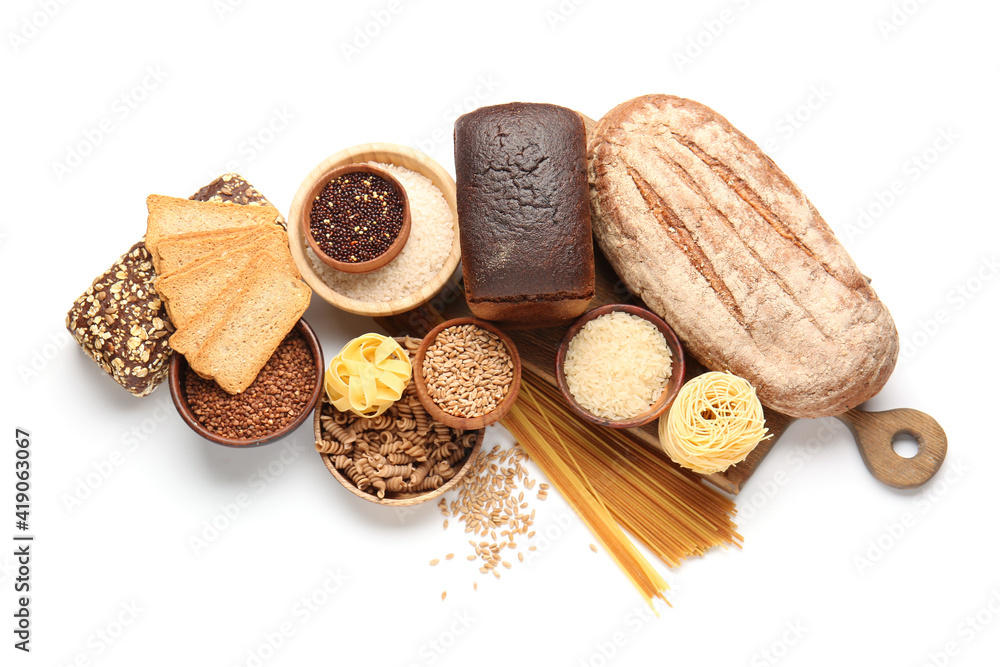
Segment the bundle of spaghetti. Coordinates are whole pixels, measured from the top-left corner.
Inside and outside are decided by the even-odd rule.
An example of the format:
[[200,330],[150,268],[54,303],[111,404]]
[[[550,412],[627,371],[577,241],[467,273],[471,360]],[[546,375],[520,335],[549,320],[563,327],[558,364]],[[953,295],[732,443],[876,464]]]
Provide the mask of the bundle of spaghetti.
[[[700,478],[679,468],[660,452],[637,444],[620,430],[602,429],[582,420],[571,412],[555,389],[525,373],[521,389],[528,387],[534,400],[521,400],[526,417],[534,423],[553,423],[560,441],[572,444],[574,457],[580,465],[581,475],[586,477],[617,521],[667,565],[675,568],[683,558],[702,554],[713,546],[741,545],[742,540],[733,521],[735,506],[731,500],[703,483]],[[521,442],[526,449],[531,445]]]
[[636,548],[619,526],[614,517],[582,475],[567,442],[563,441],[544,414],[537,420],[540,410],[531,415],[528,406],[533,402],[534,392],[522,383],[520,398],[502,422],[518,440],[519,444],[542,469],[561,494],[574,509],[652,608],[654,598],[666,599],[663,594],[668,588],[665,581]]
[[762,407],[753,387],[747,380],[727,372],[708,372],[689,380],[681,389],[669,411],[660,418],[659,435],[661,445],[670,458],[681,466],[702,474],[711,474],[722,471],[744,460],[760,441],[768,437]]

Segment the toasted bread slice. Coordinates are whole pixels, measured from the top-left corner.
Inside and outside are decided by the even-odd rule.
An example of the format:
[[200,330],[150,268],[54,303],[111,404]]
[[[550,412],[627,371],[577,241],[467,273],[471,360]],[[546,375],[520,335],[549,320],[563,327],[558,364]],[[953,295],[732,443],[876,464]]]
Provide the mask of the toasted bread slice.
[[159,243],[164,237],[195,231],[203,231],[274,223],[281,216],[276,208],[269,206],[243,206],[224,203],[203,202],[151,194],[147,199],[148,216],[147,221],[146,245],[152,255],[154,266],[160,272],[158,248]]
[[170,347],[176,352],[189,356],[197,353],[213,330],[225,315],[228,308],[238,299],[242,297],[256,272],[262,268],[281,265],[280,259],[267,251],[262,251],[253,257],[245,268],[234,276],[220,293],[208,302],[204,308],[186,323],[186,325],[177,329],[169,340]]
[[305,283],[288,275],[281,267],[266,264],[255,272],[242,295],[231,304],[197,353],[188,357],[190,367],[203,377],[212,379],[227,392],[234,394],[242,392],[253,382],[259,372],[308,307],[312,292]]
[[[186,272],[200,270],[204,265],[221,256],[232,255],[249,247],[266,247],[281,263],[285,265],[291,274],[297,277],[301,277],[288,248],[288,237],[286,232],[280,227],[276,225],[263,225],[246,229],[247,233],[219,245],[210,253],[202,256],[188,263],[173,271],[160,273],[158,279],[175,279]],[[171,239],[167,238],[161,242],[166,243]]]
[[238,227],[215,230],[191,232],[165,237],[157,244],[159,255],[159,267],[160,275],[170,274],[199,259],[214,253],[231,242],[245,242],[254,234],[266,227],[258,225],[249,227]]
[[179,328],[185,326],[214,298],[224,290],[232,279],[244,269],[258,253],[270,250],[276,267],[293,277],[298,277],[290,267],[290,257],[283,241],[284,232],[275,226],[273,233],[269,231],[246,243],[227,246],[214,254],[198,260],[173,273],[161,276],[155,281],[155,288],[166,304],[171,321]]

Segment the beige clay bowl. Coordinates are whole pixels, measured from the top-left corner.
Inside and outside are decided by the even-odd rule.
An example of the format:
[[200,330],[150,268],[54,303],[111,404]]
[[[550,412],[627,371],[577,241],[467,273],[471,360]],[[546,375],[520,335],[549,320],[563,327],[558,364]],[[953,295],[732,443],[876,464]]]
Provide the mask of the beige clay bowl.
[[[368,143],[345,149],[331,156],[316,166],[305,178],[292,201],[288,223],[288,231],[291,254],[303,278],[319,297],[338,308],[355,314],[376,317],[390,316],[414,309],[429,301],[448,281],[454,273],[460,261],[460,247],[455,182],[451,175],[432,158],[412,148],[392,143]],[[328,286],[316,272],[306,253],[307,243],[302,231],[303,219],[308,217],[311,204],[311,195],[332,170],[340,166],[371,161],[391,164],[412,170],[428,178],[442,193],[452,213],[455,233],[451,251],[439,272],[429,281],[404,298],[386,302],[363,301],[347,297]]]

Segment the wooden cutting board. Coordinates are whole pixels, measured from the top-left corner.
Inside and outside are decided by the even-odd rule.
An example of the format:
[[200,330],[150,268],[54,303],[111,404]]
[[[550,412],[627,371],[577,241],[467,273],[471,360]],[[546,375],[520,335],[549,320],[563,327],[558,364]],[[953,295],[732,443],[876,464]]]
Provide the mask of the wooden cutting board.
[[[852,432],[868,469],[880,481],[897,488],[913,488],[929,480],[942,464],[947,448],[945,432],[932,417],[916,410],[900,409],[876,413],[855,409],[838,416]],[[464,298],[464,288],[461,281],[452,279],[434,299],[416,310],[375,320],[394,335],[408,334],[421,338],[440,321],[472,315]],[[556,350],[567,328],[563,326],[528,330],[504,329],[514,341],[521,359],[523,370],[556,387],[555,360]],[[721,473],[704,476],[706,480],[729,493],[738,494],[764,458],[794,419],[765,408],[766,425],[772,437],[758,445],[743,462]],[[633,296],[619,279],[599,249],[595,247],[596,295],[591,307],[612,303],[631,303],[644,306],[641,300]],[[655,421],[649,425],[625,431],[635,442],[659,450],[658,426]],[[892,441],[903,434],[915,437],[919,446],[918,455],[907,459],[893,452]],[[685,355],[688,378],[706,371],[691,356]]]
[[[941,466],[947,450],[947,439],[941,426],[930,415],[911,409],[903,409],[875,412],[852,409],[837,417],[851,430],[866,465],[873,476],[888,485],[898,488],[913,488],[928,481]],[[413,311],[375,320],[395,335],[406,334],[421,337],[441,321],[472,315],[464,299],[464,288],[459,280],[453,278],[431,302]],[[515,342],[525,371],[555,386],[555,353],[568,326],[529,330],[505,330]],[[765,422],[772,437],[758,445],[743,462],[721,473],[704,476],[707,481],[730,493],[737,494],[794,419],[765,408]],[[631,303],[645,307],[641,300],[631,294],[595,244],[596,292],[591,307],[614,303]],[[654,423],[626,431],[636,442],[659,450],[658,425]],[[893,451],[893,440],[902,435],[909,435],[916,439],[919,449],[913,458],[903,458]],[[705,371],[693,358],[686,354],[686,380]],[[581,113],[589,139],[596,121]]]

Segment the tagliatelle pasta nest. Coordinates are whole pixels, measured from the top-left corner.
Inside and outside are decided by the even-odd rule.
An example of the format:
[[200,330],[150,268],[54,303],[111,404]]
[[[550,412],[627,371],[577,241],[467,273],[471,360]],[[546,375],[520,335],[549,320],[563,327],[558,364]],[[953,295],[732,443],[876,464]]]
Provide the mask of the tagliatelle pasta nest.
[[352,340],[331,360],[325,375],[325,387],[328,398],[337,410],[349,412],[364,418],[377,418],[401,398],[412,376],[411,361],[406,351],[392,338],[375,333],[368,333]]

